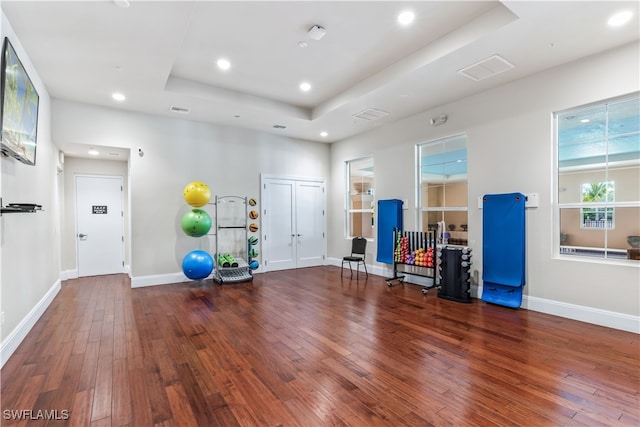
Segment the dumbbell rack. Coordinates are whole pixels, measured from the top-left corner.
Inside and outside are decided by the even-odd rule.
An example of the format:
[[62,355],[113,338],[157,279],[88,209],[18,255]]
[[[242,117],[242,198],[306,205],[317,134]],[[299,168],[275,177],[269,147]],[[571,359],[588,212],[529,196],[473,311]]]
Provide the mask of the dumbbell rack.
[[[433,279],[433,285],[423,287],[422,292],[425,295],[429,289],[436,287],[435,268],[435,258],[433,265],[427,266],[423,266],[405,262],[398,256],[397,247],[394,251],[393,277],[384,279],[390,288],[394,281],[404,283],[405,274],[424,277]],[[436,244],[435,233],[433,230],[427,231],[405,231],[394,228],[393,233],[393,239],[394,245],[397,245],[400,239],[406,239],[407,243],[407,252],[413,252],[420,248],[435,252]]]
[[[470,267],[472,263],[471,258],[471,248],[467,247],[459,247],[443,246],[438,248],[436,253],[438,270],[439,288],[438,297],[441,298],[464,303],[471,303],[472,301],[470,294]],[[423,289],[423,294],[426,293]]]

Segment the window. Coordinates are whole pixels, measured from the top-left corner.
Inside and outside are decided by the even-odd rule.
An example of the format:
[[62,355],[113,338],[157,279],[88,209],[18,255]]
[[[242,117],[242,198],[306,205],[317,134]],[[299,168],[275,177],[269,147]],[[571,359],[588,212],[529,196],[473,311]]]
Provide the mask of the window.
[[[614,224],[614,208],[598,207],[592,207],[588,208],[581,208],[581,229],[601,229],[605,228],[612,229]],[[600,182],[596,183],[586,183],[582,184],[582,203],[601,202],[609,202],[614,201],[615,187],[615,182]]]
[[631,244],[637,245],[632,236],[640,236],[640,149],[640,98],[636,95],[617,99],[589,106],[573,109],[555,114],[557,161],[557,197],[558,203],[557,226],[559,230],[559,254],[607,259],[637,259]]
[[463,134],[425,143],[418,145],[418,195],[420,210],[420,216],[419,221],[421,230],[425,231],[437,228],[439,222],[444,221],[446,230],[449,234],[448,244],[467,245],[468,221],[467,150],[467,137]]
[[346,162],[346,193],[347,197],[346,206],[346,229],[348,237],[361,236],[367,238],[373,238],[374,218],[373,212],[374,204],[374,173],[373,156]]

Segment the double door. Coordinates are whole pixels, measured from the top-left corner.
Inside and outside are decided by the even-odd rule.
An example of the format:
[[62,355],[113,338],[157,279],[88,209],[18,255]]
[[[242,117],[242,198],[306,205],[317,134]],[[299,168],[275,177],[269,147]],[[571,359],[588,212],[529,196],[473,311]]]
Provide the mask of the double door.
[[262,236],[263,242],[263,266],[265,271],[271,271],[315,266],[324,264],[326,249],[326,205],[325,184],[323,180],[289,179],[269,177],[262,177],[263,232]]

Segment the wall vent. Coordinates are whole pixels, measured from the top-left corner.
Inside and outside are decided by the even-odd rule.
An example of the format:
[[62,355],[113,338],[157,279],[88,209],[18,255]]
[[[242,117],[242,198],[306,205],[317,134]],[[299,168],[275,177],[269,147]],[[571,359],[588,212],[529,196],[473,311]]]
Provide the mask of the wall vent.
[[371,121],[379,119],[386,116],[390,114],[390,113],[380,110],[373,108],[368,108],[352,116],[365,120]]
[[499,55],[494,55],[485,59],[484,59],[462,69],[458,70],[458,73],[475,81],[479,81],[496,75],[511,69],[515,66],[510,63]]

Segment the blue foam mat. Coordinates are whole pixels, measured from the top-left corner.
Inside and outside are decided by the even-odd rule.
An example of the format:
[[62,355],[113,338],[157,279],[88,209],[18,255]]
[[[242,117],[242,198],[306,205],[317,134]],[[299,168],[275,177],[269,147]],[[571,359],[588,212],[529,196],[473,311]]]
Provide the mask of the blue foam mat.
[[483,272],[482,277],[484,281],[513,286],[521,286],[525,284],[525,263],[526,259],[525,250],[525,195],[520,193],[484,195],[483,200]]
[[522,305],[523,286],[515,286],[503,285],[484,281],[483,285],[482,292],[482,300],[489,303],[497,304],[513,308],[518,308]]
[[393,264],[394,260],[394,254],[395,246],[393,228],[401,230],[403,226],[403,221],[402,200],[398,199],[389,199],[387,200],[379,200],[378,203],[376,226],[378,230],[377,239],[377,254],[376,261],[388,264]]
[[525,209],[526,197],[523,193],[489,194],[483,197],[483,271],[482,275],[483,281],[482,300],[488,302],[514,308],[520,308],[522,301],[523,288],[526,278],[525,270],[526,260],[526,241]]

